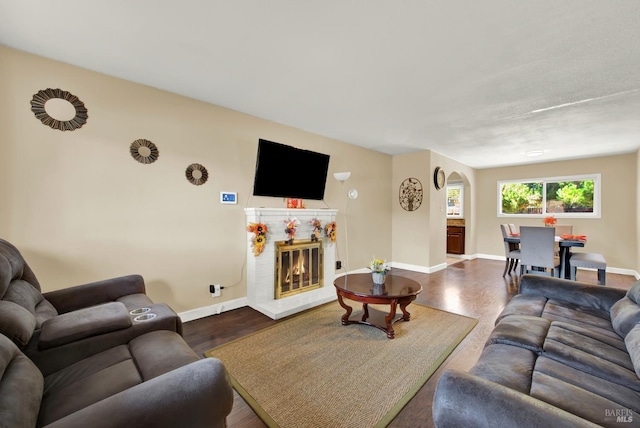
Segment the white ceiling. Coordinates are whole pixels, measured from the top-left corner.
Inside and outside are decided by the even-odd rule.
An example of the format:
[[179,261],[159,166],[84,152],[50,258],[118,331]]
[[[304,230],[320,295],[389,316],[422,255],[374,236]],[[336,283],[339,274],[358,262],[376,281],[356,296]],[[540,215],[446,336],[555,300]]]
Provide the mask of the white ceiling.
[[[632,152],[640,147],[640,1],[634,0],[481,0],[224,0],[121,0],[99,1],[73,0],[0,0],[0,44],[215,104],[384,153],[397,154],[429,149],[477,168]],[[544,155],[532,159],[523,154],[531,150],[544,150]]]

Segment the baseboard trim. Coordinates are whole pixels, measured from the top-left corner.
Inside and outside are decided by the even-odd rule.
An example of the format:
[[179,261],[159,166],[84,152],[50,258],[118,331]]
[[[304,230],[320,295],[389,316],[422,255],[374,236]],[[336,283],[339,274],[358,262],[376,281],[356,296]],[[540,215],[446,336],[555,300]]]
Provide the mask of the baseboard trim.
[[396,262],[391,262],[390,264],[392,268],[395,267],[401,269],[409,270],[424,273],[433,273],[447,268],[447,264],[445,263],[430,267],[418,265]]
[[183,323],[206,317],[218,314],[243,307],[248,306],[247,297],[241,298],[223,302],[216,304],[187,311],[179,313],[178,314]]

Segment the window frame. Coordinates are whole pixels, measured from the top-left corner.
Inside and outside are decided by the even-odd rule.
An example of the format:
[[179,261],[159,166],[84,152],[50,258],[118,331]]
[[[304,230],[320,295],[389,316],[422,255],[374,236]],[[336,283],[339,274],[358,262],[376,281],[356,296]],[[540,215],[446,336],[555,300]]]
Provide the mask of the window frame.
[[447,208],[446,219],[464,219],[464,182],[460,181],[448,183],[445,188],[447,193],[449,188],[450,187],[460,188],[460,214],[458,215],[448,213],[448,195],[446,195],[447,199]]
[[[601,218],[601,190],[602,186],[600,173],[595,173],[591,174],[586,174],[566,176],[543,177],[524,179],[503,180],[497,181],[497,216],[503,218],[543,218],[552,215],[557,218]],[[584,181],[587,180],[594,180],[594,190],[593,213],[575,212],[561,213],[555,212],[551,213],[547,213],[546,189],[547,183],[551,183],[563,181]],[[516,214],[502,213],[502,194],[501,189],[503,184],[518,183],[534,183],[537,182],[542,183],[543,187],[542,192],[542,214]]]

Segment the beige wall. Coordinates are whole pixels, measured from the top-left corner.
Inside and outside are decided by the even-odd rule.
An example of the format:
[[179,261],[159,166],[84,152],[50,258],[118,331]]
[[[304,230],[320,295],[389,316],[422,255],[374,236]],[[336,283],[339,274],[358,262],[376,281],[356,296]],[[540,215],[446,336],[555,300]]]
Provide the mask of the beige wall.
[[[439,165],[448,175],[455,171],[462,177],[465,184],[465,196],[466,254],[474,254],[476,246],[475,237],[475,170],[436,152],[427,151],[393,156],[392,217],[393,262],[410,265],[425,271],[432,271],[442,267],[446,262],[446,193],[444,189],[437,191],[433,183],[433,171]],[[398,203],[398,193],[401,182],[410,177],[418,178],[423,185],[424,197],[422,206],[417,210],[410,212],[404,210]]]
[[638,156],[633,154],[611,156],[559,162],[554,162],[499,168],[477,170],[479,199],[477,206],[478,225],[477,230],[477,252],[482,255],[505,255],[499,227],[499,223],[514,223],[518,225],[542,226],[542,219],[526,219],[498,218],[497,213],[497,182],[501,180],[522,179],[600,173],[602,181],[602,214],[600,219],[568,219],[561,222],[574,225],[574,233],[587,235],[588,241],[583,251],[605,254],[609,268],[638,270],[638,254],[637,237],[638,229],[637,210],[637,172]]
[[[392,162],[393,166],[391,199],[392,211],[392,244],[391,253],[385,257],[394,262],[424,267],[428,267],[430,254],[428,225],[430,224],[430,212],[429,205],[430,192],[429,167],[430,163],[429,152],[421,152],[394,156]],[[399,199],[399,190],[402,183],[406,178],[415,178],[419,180],[423,189],[423,201],[419,208],[413,211],[407,211],[400,206]]]
[[[349,268],[365,267],[371,254],[388,254],[391,247],[391,205],[389,199],[392,162],[389,156],[212,105],[0,46],[0,179],[0,236],[17,245],[36,273],[45,291],[134,272],[144,275],[149,293],[154,300],[166,302],[180,312],[246,296],[244,261],[248,235],[244,228],[244,206],[284,207],[283,199],[250,197],[258,138],[264,138],[329,154],[331,158],[325,201],[329,207],[339,209],[338,259],[346,260],[344,210],[347,206],[347,189],[358,188],[359,198],[348,203]],[[29,103],[34,93],[50,87],[64,89],[81,98],[90,113],[87,124],[79,130],[63,132],[46,127],[33,116]],[[159,160],[150,166],[138,163],[129,156],[129,144],[139,138],[149,139],[159,147]],[[206,166],[210,180],[200,187],[188,183],[184,175],[187,165],[196,162]],[[238,191],[239,205],[220,205],[219,191]],[[221,299],[212,299],[207,290],[211,282],[226,286]],[[351,178],[343,186],[332,178],[333,172],[352,171]],[[309,208],[327,207],[320,201],[306,201]]]

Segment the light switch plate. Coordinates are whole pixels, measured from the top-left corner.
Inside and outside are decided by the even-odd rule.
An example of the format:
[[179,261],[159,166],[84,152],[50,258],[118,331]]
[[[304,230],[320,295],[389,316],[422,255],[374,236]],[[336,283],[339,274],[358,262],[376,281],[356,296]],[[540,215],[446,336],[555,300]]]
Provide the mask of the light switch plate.
[[237,204],[237,192],[229,192],[221,191],[220,194],[220,203],[223,204]]

